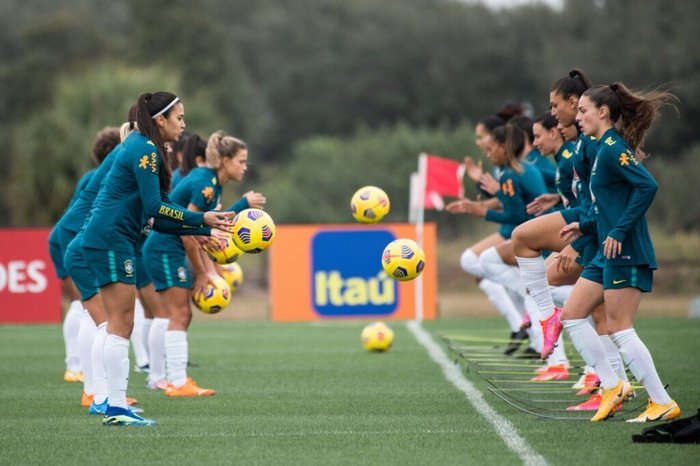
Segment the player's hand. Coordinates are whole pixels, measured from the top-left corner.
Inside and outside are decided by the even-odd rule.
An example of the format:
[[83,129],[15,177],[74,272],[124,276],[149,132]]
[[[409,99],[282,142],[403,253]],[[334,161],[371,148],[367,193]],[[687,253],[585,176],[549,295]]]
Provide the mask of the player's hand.
[[622,250],[622,243],[619,241],[609,236],[608,236],[603,243],[603,252],[606,258],[610,259],[614,259],[621,254]]
[[577,251],[570,245],[567,245],[561,252],[556,255],[557,265],[557,270],[568,274],[569,273],[573,272],[574,265],[579,255]]
[[539,196],[527,205],[527,212],[528,214],[537,216],[541,215],[548,210],[556,205],[561,201],[561,196],[558,194],[550,193],[546,193]]
[[492,195],[495,195],[500,189],[500,183],[489,173],[483,173],[479,180],[479,186],[483,191],[487,192]]
[[204,213],[204,224],[213,228],[214,229],[218,229],[227,232],[232,232],[233,219],[235,216],[235,212],[220,212],[221,204],[218,204],[215,209]]
[[568,243],[577,239],[581,237],[582,233],[579,226],[579,222],[573,222],[561,228],[559,235],[562,239]]
[[197,275],[192,287],[192,294],[195,299],[202,296],[205,296],[207,292],[207,286],[210,281],[208,274],[204,273],[197,274]]
[[245,193],[244,196],[247,200],[248,204],[251,208],[264,209],[264,205],[266,204],[266,197],[259,193],[252,190]]
[[466,156],[464,159],[465,166],[467,175],[475,182],[479,181],[483,173],[483,165],[482,161],[475,162],[471,156]]
[[468,199],[459,199],[461,200],[454,201],[450,203],[446,206],[446,210],[451,213],[461,213],[479,216],[485,216],[488,209],[480,202],[475,202]]

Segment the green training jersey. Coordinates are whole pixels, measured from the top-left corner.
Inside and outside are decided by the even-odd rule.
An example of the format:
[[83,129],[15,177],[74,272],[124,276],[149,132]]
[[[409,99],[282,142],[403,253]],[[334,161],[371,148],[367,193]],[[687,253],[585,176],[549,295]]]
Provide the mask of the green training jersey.
[[603,134],[596,159],[592,169],[590,187],[592,195],[595,217],[580,223],[582,231],[589,233],[596,226],[598,240],[601,245],[608,236],[622,242],[622,252],[614,259],[605,259],[605,265],[616,265],[633,266],[646,265],[653,270],[657,267],[655,253],[647,225],[645,214],[652,202],[658,187],[657,183],[642,164],[638,161],[629,145],[613,127]]
[[159,175],[163,162],[158,150],[154,144],[139,132],[133,132],[123,143],[123,149],[118,154],[95,200],[90,218],[86,227],[82,246],[96,249],[135,252],[143,228],[148,218],[153,218],[155,222],[159,220],[167,220],[181,225],[184,234],[190,229],[201,229],[203,222],[203,213],[189,211],[169,202],[167,194],[161,189]]

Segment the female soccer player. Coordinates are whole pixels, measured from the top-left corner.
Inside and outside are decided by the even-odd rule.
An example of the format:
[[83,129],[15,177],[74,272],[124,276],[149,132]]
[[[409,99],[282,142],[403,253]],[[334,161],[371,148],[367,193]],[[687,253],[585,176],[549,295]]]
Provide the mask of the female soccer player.
[[[63,332],[67,355],[66,362],[67,366],[64,375],[64,380],[71,382],[79,381],[89,385],[91,381],[85,379],[85,371],[89,372],[89,361],[84,359],[84,353],[81,358],[81,343],[79,336],[84,325],[90,323],[89,316],[80,302],[80,295],[64,264],[64,257],[67,246],[81,228],[85,218],[76,215],[76,204],[81,205],[80,199],[98,169],[94,168],[83,175],[79,181],[67,209],[52,230],[49,239],[51,257],[63,286],[64,294],[70,296],[70,305],[64,321]],[[120,141],[117,127],[106,127],[98,132],[92,147],[92,157],[94,164],[98,167]],[[90,337],[86,333],[83,337]]]
[[[517,159],[524,149],[525,134],[517,127],[509,123],[494,130],[487,153],[488,159],[502,171],[499,178],[500,190],[493,192],[502,210],[496,210],[496,206],[491,201],[477,202],[467,199],[460,199],[447,205],[446,210],[452,213],[464,213],[483,217],[487,220],[502,224],[496,237],[498,240],[486,245],[482,240],[483,252],[507,240],[516,226],[529,218],[525,205],[547,191],[542,176],[537,169],[528,164],[521,164]],[[519,330],[522,316],[513,305],[513,311],[506,316],[510,326],[512,339],[525,339],[524,331]],[[465,263],[484,277],[486,273],[479,257],[469,249],[462,255],[463,268]],[[507,354],[511,354],[519,347],[515,344],[508,347]],[[512,306],[512,302],[508,296],[508,301]],[[502,288],[503,284],[497,283]],[[494,283],[493,279],[488,282]]]
[[171,175],[165,143],[177,141],[185,127],[183,105],[174,94],[168,92],[142,93],[137,100],[137,113],[138,131],[131,134],[125,141],[94,203],[91,217],[86,226],[83,241],[83,255],[95,277],[107,316],[107,336],[105,340],[104,355],[108,378],[108,405],[103,423],[107,425],[154,425],[155,421],[137,416],[127,408],[126,396],[129,368],[129,339],[133,326],[136,277],[134,263],[140,235],[149,218],[164,221],[179,228],[183,234],[200,234],[204,226],[230,231],[232,213],[206,212],[191,212],[169,203],[166,194],[170,190]]
[[640,162],[645,156],[643,146],[645,134],[657,116],[660,106],[671,102],[675,97],[667,92],[654,91],[643,93],[632,92],[619,82],[608,86],[597,86],[584,91],[578,105],[577,121],[583,133],[601,141],[589,180],[596,216],[572,223],[562,229],[561,235],[565,240],[583,233],[596,234],[603,248],[585,268],[563,310],[562,321],[577,350],[588,364],[596,368],[603,389],[601,405],[592,421],[603,421],[633,392],[630,384],[618,377],[609,364],[600,340],[586,318],[599,303],[605,302],[608,331],[636,379],[643,384],[649,395],[649,405],[643,413],[628,422],[642,422],[674,419],[680,415],[680,409],[667,393],[658,375],[650,353],[633,328],[633,322],[643,292],[651,292],[653,271],[657,268],[654,250],[649,233],[645,216],[658,188],[656,182]]
[[[195,238],[181,237],[155,232],[150,235],[144,246],[145,265],[169,317],[169,323],[165,338],[165,349],[168,384],[165,389],[165,395],[175,397],[209,396],[215,394],[214,390],[199,387],[192,378],[187,376],[188,349],[187,330],[192,319],[191,304],[193,293],[205,293],[209,279],[217,273],[214,264],[206,255]],[[219,202],[223,185],[232,180],[241,182],[247,169],[248,153],[246,143],[217,131],[211,136],[206,148],[207,166],[193,169],[172,192],[171,198],[174,203],[194,211],[206,212],[214,208]],[[261,194],[250,191],[230,210],[239,211],[249,207],[264,207],[265,199]],[[196,274],[194,286],[190,277],[188,258]],[[149,376],[149,383],[158,388],[162,381],[156,379]]]

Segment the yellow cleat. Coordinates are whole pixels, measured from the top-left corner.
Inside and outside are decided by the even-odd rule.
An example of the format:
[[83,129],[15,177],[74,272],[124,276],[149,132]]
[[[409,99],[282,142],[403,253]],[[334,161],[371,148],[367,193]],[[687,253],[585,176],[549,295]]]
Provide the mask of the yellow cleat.
[[84,381],[84,377],[82,372],[80,371],[76,371],[66,370],[64,374],[64,380],[67,382],[71,383],[80,382],[82,383]]
[[669,404],[658,404],[649,399],[646,410],[642,414],[635,418],[627,420],[627,422],[634,423],[664,421],[668,421],[676,418],[682,413],[676,402],[672,400]]
[[631,395],[632,389],[630,383],[619,380],[617,385],[610,389],[602,389],[602,397],[600,406],[591,421],[595,422],[602,421],[610,417],[619,405]]
[[172,385],[169,386],[165,389],[164,394],[171,397],[187,397],[210,396],[215,394],[215,391],[211,389],[200,388],[195,381],[188,377],[186,383],[180,387],[176,387]]

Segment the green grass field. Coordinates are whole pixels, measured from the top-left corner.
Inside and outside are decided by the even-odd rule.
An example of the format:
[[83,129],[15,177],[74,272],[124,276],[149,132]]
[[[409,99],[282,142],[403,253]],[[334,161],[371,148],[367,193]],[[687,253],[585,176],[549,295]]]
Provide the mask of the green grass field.
[[[159,425],[152,428],[108,428],[79,406],[81,386],[63,382],[63,347],[60,326],[0,326],[0,421],[0,464],[81,464],[85,463],[208,464],[522,464],[524,459],[508,447],[493,425],[475,410],[467,397],[445,378],[441,369],[401,321],[391,324],[396,334],[394,347],[386,354],[366,353],[358,341],[363,322],[339,322],[315,324],[287,324],[197,321],[190,330],[190,359],[200,365],[189,372],[201,385],[217,389],[215,397],[197,399],[171,399],[145,388],[145,374],[131,373],[129,392]],[[528,464],[696,464],[700,458],[700,445],[633,444],[630,437],[644,427],[613,420],[596,424],[583,420],[545,420],[517,411],[488,391],[489,384],[479,374],[460,365],[461,371],[499,416],[506,418],[533,455],[524,458]],[[651,350],[662,378],[687,417],[700,407],[700,319],[641,318],[636,328]],[[496,338],[505,336],[505,326],[499,318],[475,318],[425,322],[423,326],[441,346],[441,334]]]

